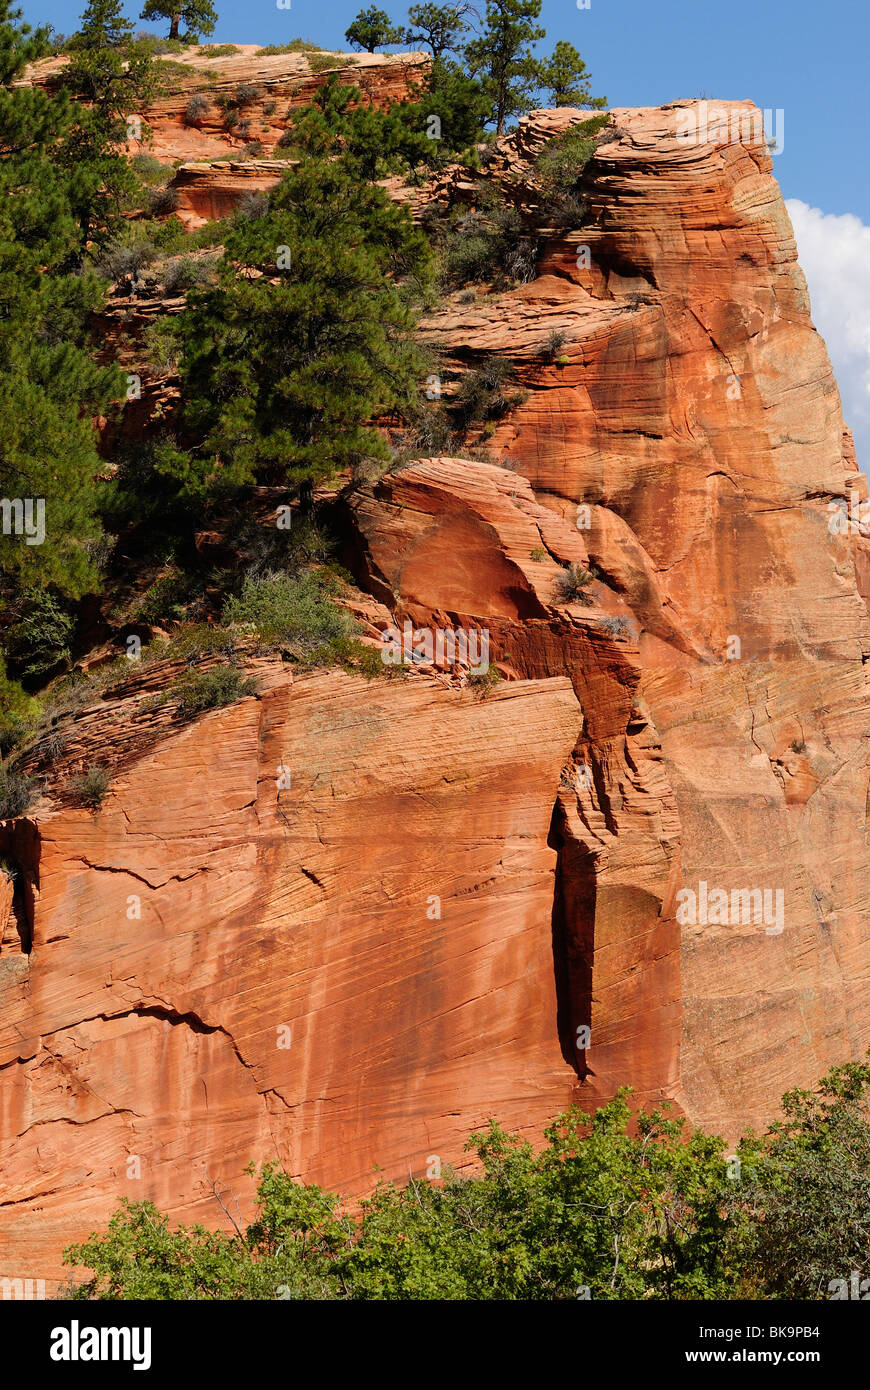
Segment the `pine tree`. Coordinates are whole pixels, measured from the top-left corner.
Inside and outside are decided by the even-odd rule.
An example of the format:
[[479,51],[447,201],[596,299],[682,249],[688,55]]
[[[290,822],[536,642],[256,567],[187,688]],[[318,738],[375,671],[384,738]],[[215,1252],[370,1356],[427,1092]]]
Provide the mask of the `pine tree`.
[[398,44],[403,42],[403,31],[393,25],[387,13],[374,5],[359,12],[345,33],[345,37],[354,49],[373,52],[378,48],[390,44]]
[[551,93],[554,104],[558,107],[564,106],[602,108],[607,105],[605,97],[592,97],[590,89],[591,74],[587,72],[585,62],[572,44],[563,40],[556,43],[552,56],[539,65],[539,83],[542,89]]
[[369,421],[413,401],[424,370],[409,336],[414,322],[395,281],[426,266],[429,254],[425,239],[413,226],[408,211],[392,203],[381,188],[361,183],[356,169],[341,159],[304,158],[273,193],[268,215],[239,223],[227,238],[220,286],[195,295],[179,323],[186,433],[200,444],[188,451],[169,444],[158,458],[157,470],[172,479],[182,497],[200,497],[250,482],[316,481],[369,456],[386,458],[384,439]]
[[219,16],[210,0],[147,0],[139,17],[147,20],[166,19],[170,21],[169,40],[178,40],[180,21],[184,22],[187,32],[184,37],[187,42],[197,42],[201,36],[210,36],[214,31]]
[[92,417],[123,396],[124,378],[115,368],[97,367],[86,348],[90,315],[104,303],[106,287],[92,276],[66,273],[64,266],[78,232],[68,184],[57,158],[75,115],[66,94],[16,84],[26,65],[46,52],[46,30],[30,31],[7,0],[0,0],[0,305],[0,494],[7,501],[0,538],[0,628],[27,612],[27,593],[52,587],[60,594],[76,597],[93,587],[96,575],[89,553],[101,530],[96,517],[96,479],[101,467]]
[[464,18],[470,7],[464,4],[456,6],[431,3],[423,3],[410,6],[408,14],[412,27],[404,31],[403,41],[409,45],[424,43],[429,47],[435,61],[442,59],[446,53],[459,51],[463,34],[467,32],[468,26]]
[[491,100],[491,119],[498,135],[503,134],[507,118],[524,113],[532,108],[539,75],[539,65],[532,52],[531,46],[546,35],[546,31],[535,23],[541,12],[541,0],[487,0],[485,29],[481,37],[470,42],[465,49],[465,58],[471,74],[480,79]]
[[70,263],[79,266],[90,251],[93,255],[116,234],[123,220],[123,211],[141,189],[123,149],[129,136],[128,118],[146,106],[156,90],[156,75],[148,46],[134,40],[131,25],[124,16],[119,0],[90,0],[71,44],[70,61],[61,78],[66,91],[76,99],[75,115],[57,159],[69,180],[71,204],[80,228]]

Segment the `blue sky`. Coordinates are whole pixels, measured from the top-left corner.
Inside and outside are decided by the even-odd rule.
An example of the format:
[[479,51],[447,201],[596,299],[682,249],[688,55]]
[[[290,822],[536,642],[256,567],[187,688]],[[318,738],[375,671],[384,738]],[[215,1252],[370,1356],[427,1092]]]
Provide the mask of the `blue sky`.
[[[865,467],[870,460],[870,184],[863,105],[870,38],[870,6],[856,0],[680,0],[592,0],[588,9],[577,9],[576,0],[543,0],[541,22],[548,32],[543,51],[561,37],[576,44],[592,73],[595,92],[606,95],[610,105],[655,105],[682,97],[753,100],[762,108],[784,111],[784,148],[773,163],[795,225],[801,261],[809,282],[815,321],[826,337],[844,399],[845,413],[856,430]],[[343,32],[365,0],[290,0],[291,8],[279,8],[276,0],[215,0],[220,17],[212,42],[278,43],[302,36],[331,49],[345,47]],[[85,0],[23,0],[28,20],[48,22],[61,32],[73,31]],[[406,2],[376,0],[399,24],[406,21]],[[136,20],[140,5],[127,3],[127,13]]]

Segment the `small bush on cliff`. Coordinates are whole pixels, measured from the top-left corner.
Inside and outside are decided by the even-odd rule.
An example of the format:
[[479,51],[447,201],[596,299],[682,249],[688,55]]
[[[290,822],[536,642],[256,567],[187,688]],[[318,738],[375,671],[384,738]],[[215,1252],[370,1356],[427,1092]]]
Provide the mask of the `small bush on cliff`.
[[[534,278],[537,259],[537,248],[534,239],[525,233],[523,220],[517,209],[484,192],[478,210],[462,214],[450,224],[446,237],[441,234],[444,275],[447,284],[453,287],[490,280],[499,287],[514,282],[525,283]],[[438,236],[437,226],[432,228]]]
[[240,699],[257,693],[258,683],[254,678],[245,678],[239,669],[231,665],[220,665],[204,671],[194,671],[178,678],[166,694],[176,697],[178,712],[182,717],[189,718],[206,711],[231,704]]
[[496,667],[491,666],[486,670],[473,670],[469,671],[466,682],[467,686],[478,699],[484,699],[493,692],[502,681],[503,677]]
[[163,269],[162,277],[165,293],[169,296],[179,295],[196,286],[207,284],[213,279],[215,270],[215,257],[205,257],[198,259],[188,256],[184,256],[171,262]]
[[485,360],[481,367],[468,373],[463,377],[456,395],[456,411],[461,425],[465,428],[483,422],[495,422],[525,399],[524,392],[505,389],[513,374],[512,362],[494,355]]
[[185,119],[188,124],[194,125],[204,117],[211,109],[211,103],[207,95],[201,92],[195,92],[188,100],[185,111]]
[[148,208],[151,214],[157,216],[165,215],[173,212],[179,207],[180,195],[176,188],[170,186],[162,188],[156,188],[149,190],[147,200]]
[[309,663],[327,659],[338,653],[338,644],[352,636],[353,624],[348,612],[330,599],[330,585],[324,573],[306,572],[298,576],[274,573],[246,577],[240,595],[228,599],[222,615],[225,623],[254,629],[260,639],[268,645],[284,648],[299,659]]
[[132,156],[130,162],[137,175],[146,186],[153,186],[159,184],[164,184],[173,176],[174,168],[171,164],[165,164],[151,154],[141,152]]
[[556,577],[555,584],[559,597],[566,602],[577,602],[588,605],[592,601],[586,590],[596,577],[592,572],[576,564],[570,564]]
[[549,362],[556,362],[567,339],[567,334],[561,330],[553,330],[548,335],[539,352],[540,359]]
[[535,162],[535,171],[544,189],[549,192],[573,192],[580,181],[584,169],[595,151],[598,136],[609,123],[609,115],[599,115],[572,127],[547,142]]
[[134,279],[157,258],[157,249],[151,240],[142,237],[131,240],[118,238],[107,247],[100,260],[99,268],[115,285],[126,279]]
[[606,615],[600,619],[600,624],[610,635],[617,636],[629,636],[631,632],[631,626],[629,622],[625,617],[621,616]]
[[35,797],[36,791],[35,782],[5,762],[0,764],[0,820],[14,817],[24,814]]
[[311,72],[317,74],[340,66],[344,66],[352,60],[346,58],[344,59],[338,57],[327,53],[308,54],[308,64]]
[[95,812],[101,808],[110,784],[110,774],[108,769],[100,764],[93,764],[80,777],[76,778],[73,784],[74,793],[83,805]]
[[258,49],[254,56],[269,56],[279,54],[311,51],[316,52],[322,51],[320,46],[308,40],[296,38],[283,45],[271,45]]
[[235,97],[236,103],[240,106],[248,105],[258,100],[262,94],[261,89],[254,84],[244,82],[240,82],[236,88]]

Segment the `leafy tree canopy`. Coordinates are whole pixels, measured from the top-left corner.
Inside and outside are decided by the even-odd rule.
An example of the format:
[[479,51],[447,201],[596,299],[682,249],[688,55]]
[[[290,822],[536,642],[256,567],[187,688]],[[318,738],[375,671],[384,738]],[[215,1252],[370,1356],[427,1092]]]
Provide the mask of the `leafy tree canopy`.
[[539,66],[531,46],[545,36],[545,30],[536,23],[541,11],[541,0],[487,0],[485,26],[481,35],[466,45],[465,59],[472,75],[479,78],[491,101],[491,118],[499,135],[503,133],[507,117],[522,114],[532,108],[539,75]]
[[172,40],[178,39],[180,23],[184,22],[187,32],[184,37],[189,43],[197,42],[201,36],[210,36],[214,31],[219,16],[211,0],[147,0],[140,14],[140,18],[147,20],[167,19],[170,23],[168,38]]
[[403,31],[392,24],[388,13],[375,6],[371,6],[359,12],[345,33],[345,37],[354,49],[374,52],[377,48],[403,42]]
[[462,40],[469,27],[465,19],[470,7],[466,5],[443,5],[435,3],[423,3],[409,6],[408,16],[412,26],[403,32],[403,41],[409,45],[424,44],[431,50],[433,59],[440,60],[447,52],[460,53]]
[[105,1233],[67,1251],[66,1262],[92,1271],[74,1298],[348,1298],[368,1300],[597,1300],[831,1297],[837,1280],[869,1275],[870,1241],[866,1218],[870,1177],[869,1066],[850,1064],[832,1070],[813,1092],[792,1092],[784,1098],[784,1116],[761,1137],[748,1136],[730,1158],[721,1139],[687,1127],[660,1106],[632,1114],[624,1091],[591,1116],[572,1109],[553,1122],[541,1152],[492,1121],[465,1145],[476,1160],[476,1175],[464,1178],[451,1171],[379,1186],[356,1219],[348,1217],[333,1194],[293,1181],[271,1163],[260,1170],[255,1220],[232,1235],[196,1227],[171,1230],[167,1218],[150,1203],[122,1203]]
[[173,479],[183,495],[199,496],[252,481],[315,480],[369,456],[386,458],[386,444],[368,421],[413,401],[423,369],[410,337],[413,319],[396,282],[425,270],[431,253],[406,210],[394,204],[380,188],[361,183],[353,163],[304,158],[276,188],[266,217],[241,220],[227,238],[219,286],[195,294],[179,324],[187,430],[202,444],[189,451],[170,447],[157,462],[158,471]]
[[561,39],[556,45],[552,56],[539,64],[539,85],[545,91],[550,93],[555,107],[565,106],[601,108],[607,106],[606,97],[592,97],[590,88],[591,76],[587,71],[585,62],[572,44]]

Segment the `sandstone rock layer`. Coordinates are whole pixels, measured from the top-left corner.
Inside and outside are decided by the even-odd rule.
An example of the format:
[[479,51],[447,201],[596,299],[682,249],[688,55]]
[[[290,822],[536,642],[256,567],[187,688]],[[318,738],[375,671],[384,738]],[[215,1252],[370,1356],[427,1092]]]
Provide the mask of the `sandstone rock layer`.
[[[371,634],[389,625],[487,631],[501,682],[486,694],[432,669],[391,682],[326,671],[295,678],[277,661],[263,663],[261,693],[180,729],[168,712],[140,739],[150,717],[139,693],[118,694],[78,720],[82,743],[117,761],[117,775],[99,816],[50,799],[1,835],[20,872],[0,908],[0,1273],[56,1276],[61,1247],[106,1219],[119,1195],[152,1197],[180,1217],[222,1222],[210,1182],[250,1202],[245,1164],[277,1157],[292,1172],[352,1194],[372,1186],[376,1164],[388,1178],[424,1173],[430,1155],[461,1164],[464,1136],[491,1115],[531,1136],[572,1099],[591,1108],[625,1083],[732,1137],[771,1118],[781,1092],[865,1051],[870,1041],[870,732],[866,662],[870,646],[868,542],[831,524],[856,482],[856,462],[824,345],[816,333],[787,215],[748,104],[733,107],[744,137],[727,143],[686,143],[687,105],[619,112],[583,175],[590,216],[577,230],[545,229],[536,279],[512,291],[450,302],[422,326],[441,354],[446,393],[489,354],[507,356],[526,397],[491,432],[492,463],[427,458],[340,497],[334,505]],[[492,174],[533,198],[532,155],[583,112],[536,112],[497,148]],[[782,930],[762,920],[686,919],[677,906],[703,883],[721,894],[782,893]],[[592,584],[566,602],[558,577],[565,565],[594,566]],[[474,180],[454,179],[447,196],[474,200]]]

